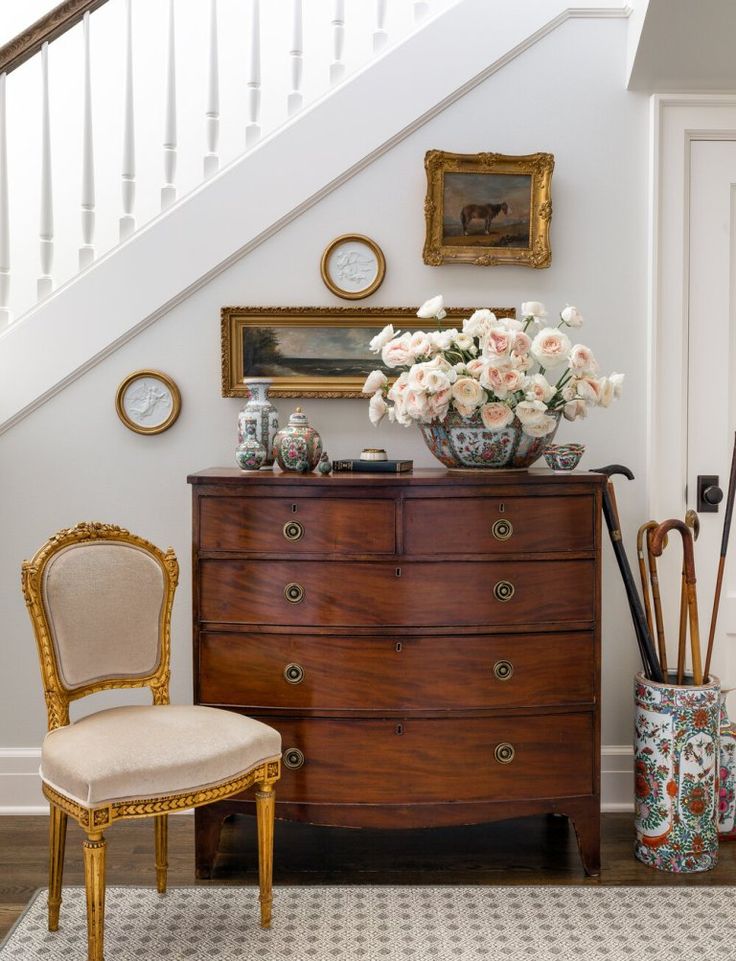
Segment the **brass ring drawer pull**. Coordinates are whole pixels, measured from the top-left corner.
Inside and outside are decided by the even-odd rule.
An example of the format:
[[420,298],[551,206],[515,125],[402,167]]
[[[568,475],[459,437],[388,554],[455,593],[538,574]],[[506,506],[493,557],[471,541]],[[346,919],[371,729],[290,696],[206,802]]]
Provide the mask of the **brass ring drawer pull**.
[[515,754],[515,750],[512,744],[504,742],[497,745],[494,752],[494,756],[496,761],[501,764],[508,764],[513,761]]
[[507,602],[514,596],[515,590],[514,586],[510,581],[504,580],[500,580],[494,585],[493,594],[496,599],[501,602]]
[[513,534],[513,526],[510,521],[503,519],[499,519],[494,522],[491,527],[491,532],[494,538],[500,541],[504,541],[510,539]]
[[302,666],[297,663],[293,662],[286,665],[283,672],[284,679],[289,683],[295,685],[299,684],[304,680],[305,672]]
[[300,584],[293,582],[286,585],[283,592],[285,599],[291,603],[300,603],[304,598],[305,594],[305,590]]
[[514,671],[513,664],[507,660],[503,659],[496,662],[493,667],[493,675],[500,681],[504,681],[509,680],[512,676]]
[[289,521],[283,525],[283,536],[289,541],[294,542],[299,540],[303,537],[304,531],[303,525],[296,521]]
[[291,770],[298,770],[305,764],[305,758],[303,752],[297,748],[293,747],[285,750],[283,756],[283,760],[284,766]]

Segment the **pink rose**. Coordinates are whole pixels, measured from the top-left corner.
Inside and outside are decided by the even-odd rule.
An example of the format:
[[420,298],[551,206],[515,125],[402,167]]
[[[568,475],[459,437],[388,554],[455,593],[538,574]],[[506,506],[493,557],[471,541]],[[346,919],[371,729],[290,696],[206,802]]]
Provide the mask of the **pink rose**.
[[569,357],[571,346],[569,338],[562,331],[548,327],[541,330],[535,337],[531,346],[532,354],[542,367],[552,367],[561,364]]
[[514,412],[505,404],[497,402],[493,402],[483,405],[480,409],[482,419],[485,427],[491,430],[497,430],[507,426],[514,420]]
[[584,345],[580,344],[575,344],[570,351],[569,363],[572,370],[578,373],[592,374],[598,372],[599,366],[591,349]]
[[514,334],[501,327],[493,327],[488,332],[484,342],[483,352],[485,355],[506,356],[510,353],[512,345],[514,341]]
[[522,331],[517,331],[514,336],[513,345],[513,352],[520,356],[526,355],[531,348],[532,341],[526,333]]
[[413,355],[411,349],[411,336],[408,332],[399,337],[389,342],[382,349],[381,354],[384,365],[389,368],[393,368],[409,364],[413,359]]

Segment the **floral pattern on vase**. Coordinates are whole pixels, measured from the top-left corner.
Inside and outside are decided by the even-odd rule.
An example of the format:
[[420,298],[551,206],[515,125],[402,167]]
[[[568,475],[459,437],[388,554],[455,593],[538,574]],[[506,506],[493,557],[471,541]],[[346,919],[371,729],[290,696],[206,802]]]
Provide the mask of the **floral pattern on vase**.
[[252,421],[245,424],[245,435],[242,441],[236,449],[235,454],[235,458],[236,462],[241,469],[245,471],[257,471],[263,466],[266,458],[266,450],[256,436],[256,425]]
[[560,414],[555,412],[551,415],[557,420],[557,424],[551,433],[541,437],[533,437],[523,431],[521,422],[516,417],[508,427],[493,430],[486,427],[479,412],[470,417],[465,417],[451,409],[444,420],[419,425],[424,440],[432,454],[447,467],[453,469],[524,469],[532,465],[542,454],[554,436],[559,426]]
[[314,470],[320,460],[322,452],[322,440],[316,429],[309,425],[308,419],[300,407],[294,412],[289,419],[289,424],[278,432],[274,441],[274,454],[278,463],[282,470],[287,471],[304,473]]
[[719,761],[718,751],[720,683],[713,677],[711,683],[698,688],[655,683],[638,674],[635,683],[635,855],[641,862],[662,870],[680,873],[691,873],[709,870],[716,865],[718,858],[717,802]]
[[248,401],[238,417],[238,443],[242,445],[246,437],[246,425],[252,422],[255,426],[255,436],[265,450],[265,456],[262,467],[269,468],[273,466],[275,456],[273,452],[274,438],[279,428],[278,413],[268,397],[268,391],[272,382],[270,379],[247,379],[245,383],[249,391],[250,396]]
[[725,690],[721,692],[720,707],[720,744],[719,767],[718,824],[718,829],[721,840],[736,840],[736,726],[730,719],[727,707],[727,697],[731,690]]

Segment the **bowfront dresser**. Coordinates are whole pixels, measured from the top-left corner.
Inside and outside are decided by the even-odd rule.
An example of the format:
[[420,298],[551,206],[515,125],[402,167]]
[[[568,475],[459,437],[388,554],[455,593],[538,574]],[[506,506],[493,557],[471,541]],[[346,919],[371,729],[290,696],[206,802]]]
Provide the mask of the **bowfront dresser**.
[[[515,473],[420,471],[405,475],[372,474],[304,475],[212,469],[189,476],[193,492],[194,703],[230,708],[278,727],[283,737],[283,774],[277,789],[277,816],[316,824],[390,828],[469,824],[544,812],[565,814],[574,822],[583,865],[590,875],[599,872],[600,728],[600,567],[602,475],[557,475],[545,470]],[[223,817],[251,807],[246,798],[196,809],[197,876],[210,876]]]

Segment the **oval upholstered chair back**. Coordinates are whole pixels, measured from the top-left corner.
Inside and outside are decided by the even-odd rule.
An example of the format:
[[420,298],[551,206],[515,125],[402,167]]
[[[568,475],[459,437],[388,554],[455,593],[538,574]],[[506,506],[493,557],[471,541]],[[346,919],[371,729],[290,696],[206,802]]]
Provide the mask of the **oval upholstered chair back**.
[[98,690],[117,687],[151,686],[156,703],[168,702],[170,615],[179,569],[173,551],[165,553],[146,541],[116,526],[84,523],[53,536],[23,568],[23,587],[37,639],[51,728],[68,723],[68,702]]

